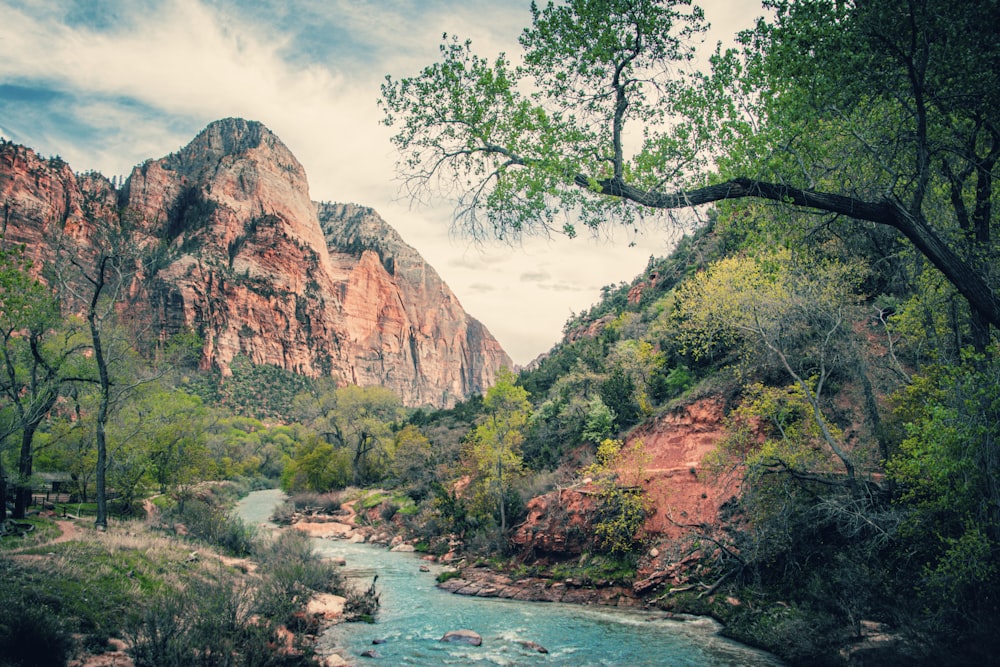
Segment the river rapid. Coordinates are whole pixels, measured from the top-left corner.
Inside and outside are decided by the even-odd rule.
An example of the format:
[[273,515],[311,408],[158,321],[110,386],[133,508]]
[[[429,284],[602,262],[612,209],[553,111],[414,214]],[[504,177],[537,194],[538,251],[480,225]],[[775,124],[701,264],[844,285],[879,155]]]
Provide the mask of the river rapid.
[[[356,588],[367,588],[376,574],[382,603],[375,624],[343,623],[328,629],[317,642],[318,653],[338,652],[352,663],[368,662],[361,654],[373,649],[382,657],[369,662],[397,665],[432,666],[441,665],[542,665],[583,667],[640,666],[715,667],[783,664],[772,656],[718,636],[719,625],[711,619],[673,620],[661,613],[588,606],[506,600],[455,595],[436,588],[435,579],[442,567],[425,563],[411,553],[390,552],[383,547],[314,538],[314,548],[325,557],[346,559],[345,573]],[[266,525],[273,508],[284,498],[279,490],[254,491],[240,502],[234,513],[251,525]],[[483,641],[480,647],[439,642],[447,631],[465,628],[479,633]],[[543,646],[549,651],[544,655],[524,642]],[[421,565],[429,565],[430,572],[420,572]]]

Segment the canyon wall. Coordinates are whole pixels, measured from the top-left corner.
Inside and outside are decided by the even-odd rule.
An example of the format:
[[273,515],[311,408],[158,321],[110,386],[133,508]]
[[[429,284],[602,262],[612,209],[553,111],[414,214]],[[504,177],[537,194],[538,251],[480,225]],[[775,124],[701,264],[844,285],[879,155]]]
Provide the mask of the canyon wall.
[[219,368],[225,376],[236,355],[312,377],[331,376],[342,384],[381,385],[396,391],[408,406],[446,406],[489,388],[501,366],[511,366],[510,359],[486,328],[465,312],[453,293],[430,266],[373,210],[349,204],[317,204],[311,200],[304,168],[281,141],[262,124],[238,119],[215,121],[179,152],[137,166],[119,190],[99,174],[76,175],[61,159],[43,159],[27,148],[8,143],[0,147],[0,198],[5,243],[25,243],[40,276],[45,266],[66,268],[65,252],[57,262],[58,246],[71,247],[83,266],[100,251],[105,226],[124,232],[131,254],[140,260],[121,309],[155,342],[189,329],[203,339],[201,366]]

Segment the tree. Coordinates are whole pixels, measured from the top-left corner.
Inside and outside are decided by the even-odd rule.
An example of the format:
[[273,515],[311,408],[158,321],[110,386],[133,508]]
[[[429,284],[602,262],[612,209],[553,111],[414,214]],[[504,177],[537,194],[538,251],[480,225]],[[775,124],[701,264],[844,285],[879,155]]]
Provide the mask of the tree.
[[354,484],[360,485],[380,479],[385,473],[387,465],[387,452],[393,440],[391,426],[402,418],[402,405],[398,396],[387,388],[375,386],[363,387],[349,385],[336,391],[336,404],[331,413],[333,433],[337,443],[352,453],[351,465]]
[[501,535],[507,533],[507,502],[512,483],[520,473],[523,466],[520,449],[531,414],[527,390],[515,385],[516,378],[508,369],[504,368],[498,372],[495,384],[488,390],[483,401],[485,415],[467,438],[464,450],[464,458],[480,490],[480,499],[491,499],[480,503],[494,506],[499,514]]
[[320,492],[325,492],[333,488],[343,488],[351,482],[351,454],[344,448],[336,448],[316,435],[308,435],[298,443],[293,458],[287,462],[281,476],[281,488],[288,492],[308,490]]
[[99,397],[95,418],[96,471],[95,476],[97,510],[94,524],[98,530],[106,530],[107,524],[106,477],[108,468],[107,425],[113,410],[131,391],[151,378],[128,374],[113,378],[118,366],[134,356],[134,349],[125,330],[117,326],[116,306],[138,271],[141,253],[135,244],[131,229],[133,220],[127,212],[111,212],[102,207],[100,193],[91,193],[85,200],[84,216],[95,227],[84,244],[64,235],[57,241],[57,260],[54,267],[60,287],[69,298],[70,307],[81,308],[88,326],[92,356],[96,377],[87,380],[98,387]]
[[[29,274],[31,262],[24,257],[24,247],[15,246],[9,249],[0,249],[0,362],[3,366],[0,376],[0,392],[10,408],[10,416],[0,428],[0,442],[19,430],[20,442],[17,469],[14,518],[24,518],[30,498],[35,434],[55,404],[62,387],[68,380],[73,357],[82,347],[75,339],[73,327],[63,327],[61,332],[55,331],[59,322],[58,306],[49,288]],[[3,469],[0,461],[0,501],[5,504],[6,493]]]
[[[293,412],[330,444],[349,453],[352,473],[350,481],[359,485],[378,481],[388,472],[389,457],[393,442],[392,426],[403,417],[402,405],[398,396],[389,389],[375,386],[363,387],[353,385],[337,388],[332,381],[317,382],[314,391],[300,393],[293,401]],[[345,486],[346,480],[336,486]]]
[[595,396],[588,405],[588,411],[585,425],[581,434],[584,440],[598,444],[610,438],[614,430],[616,415],[602,400],[599,396]]
[[636,424],[640,416],[640,407],[636,399],[636,386],[630,375],[617,366],[600,386],[600,397],[604,403],[616,416],[616,423],[620,429],[626,429]]
[[[605,439],[599,444],[594,462],[584,470],[585,474],[593,479],[598,489],[598,506],[595,518],[594,531],[595,545],[604,552],[621,557],[635,556],[635,550],[645,538],[644,523],[652,509],[652,502],[642,485],[642,480],[648,459],[641,441],[635,442],[628,451],[621,440]],[[622,479],[624,469],[628,471],[628,479]]]
[[[446,37],[439,61],[413,77],[385,80],[381,100],[387,126],[395,126],[401,175],[414,198],[439,185],[445,192],[460,191],[455,218],[472,235],[508,238],[531,232],[576,232],[574,219],[595,228],[611,217],[628,224],[646,213],[754,197],[819,213],[824,224],[842,217],[898,230],[972,306],[975,344],[984,348],[991,325],[1000,326],[991,229],[996,223],[993,187],[1000,150],[1000,44],[993,31],[1000,18],[995,1],[965,3],[960,13],[944,0],[854,2],[850,0],[770,0],[775,19],[741,35],[742,50],[716,54],[711,75],[685,72],[683,65],[693,56],[688,41],[704,29],[702,12],[683,0],[571,0],[532,9],[532,24],[521,33],[522,61],[515,64],[503,54],[491,62],[474,54],[470,43]],[[719,173],[708,175],[712,158]]]
[[399,482],[407,485],[411,490],[411,495],[427,495],[433,471],[431,465],[433,452],[430,441],[420,430],[417,426],[409,424],[395,433],[393,448],[391,470],[393,475]]
[[[116,473],[114,487],[122,494],[125,489],[135,489],[138,483],[144,479],[155,484],[160,493],[205,479],[210,479],[213,466],[206,443],[206,429],[211,417],[198,397],[164,387],[154,383],[142,388],[117,415],[111,435],[116,442],[115,461],[110,471]],[[137,464],[130,466],[126,462]]]
[[989,361],[967,355],[959,364],[929,366],[892,399],[901,425],[901,440],[887,469],[900,488],[897,505],[907,510],[897,565],[923,603],[910,613],[926,615],[928,627],[945,642],[965,647],[970,656],[996,650],[997,600],[1000,570],[996,556],[1000,547],[1000,458],[997,443],[1000,438],[1000,367],[995,356]]

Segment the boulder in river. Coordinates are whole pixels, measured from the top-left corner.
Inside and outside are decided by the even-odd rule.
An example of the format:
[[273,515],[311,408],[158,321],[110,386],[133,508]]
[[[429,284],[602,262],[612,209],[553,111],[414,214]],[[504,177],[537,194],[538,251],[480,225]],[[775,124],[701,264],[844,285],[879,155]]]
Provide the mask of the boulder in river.
[[549,651],[544,647],[537,643],[533,641],[528,640],[524,640],[519,642],[522,646],[530,650],[535,651],[541,654],[547,654]]
[[477,633],[468,629],[458,629],[460,630],[449,631],[441,638],[440,642],[459,643],[463,643],[479,647],[482,643],[482,637]]

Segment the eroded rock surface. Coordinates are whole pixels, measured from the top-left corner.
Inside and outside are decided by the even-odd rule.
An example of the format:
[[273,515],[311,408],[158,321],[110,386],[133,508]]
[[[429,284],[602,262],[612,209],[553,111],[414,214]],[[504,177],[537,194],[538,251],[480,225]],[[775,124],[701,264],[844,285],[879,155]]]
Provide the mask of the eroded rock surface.
[[123,312],[162,342],[185,329],[199,333],[204,341],[200,364],[227,372],[237,355],[309,376],[331,376],[343,383],[386,386],[400,395],[406,405],[447,406],[490,387],[499,368],[512,362],[486,328],[468,314],[436,272],[374,210],[350,204],[313,203],[304,169],[287,147],[262,124],[238,119],[215,121],[179,152],[138,165],[120,189],[98,174],[77,175],[60,159],[45,160],[29,149],[9,143],[0,145],[0,204],[5,242],[25,243],[39,273],[55,259],[55,245],[62,236],[75,241],[86,253],[100,223],[124,214],[133,230],[130,240],[146,252],[146,267],[129,287]]

